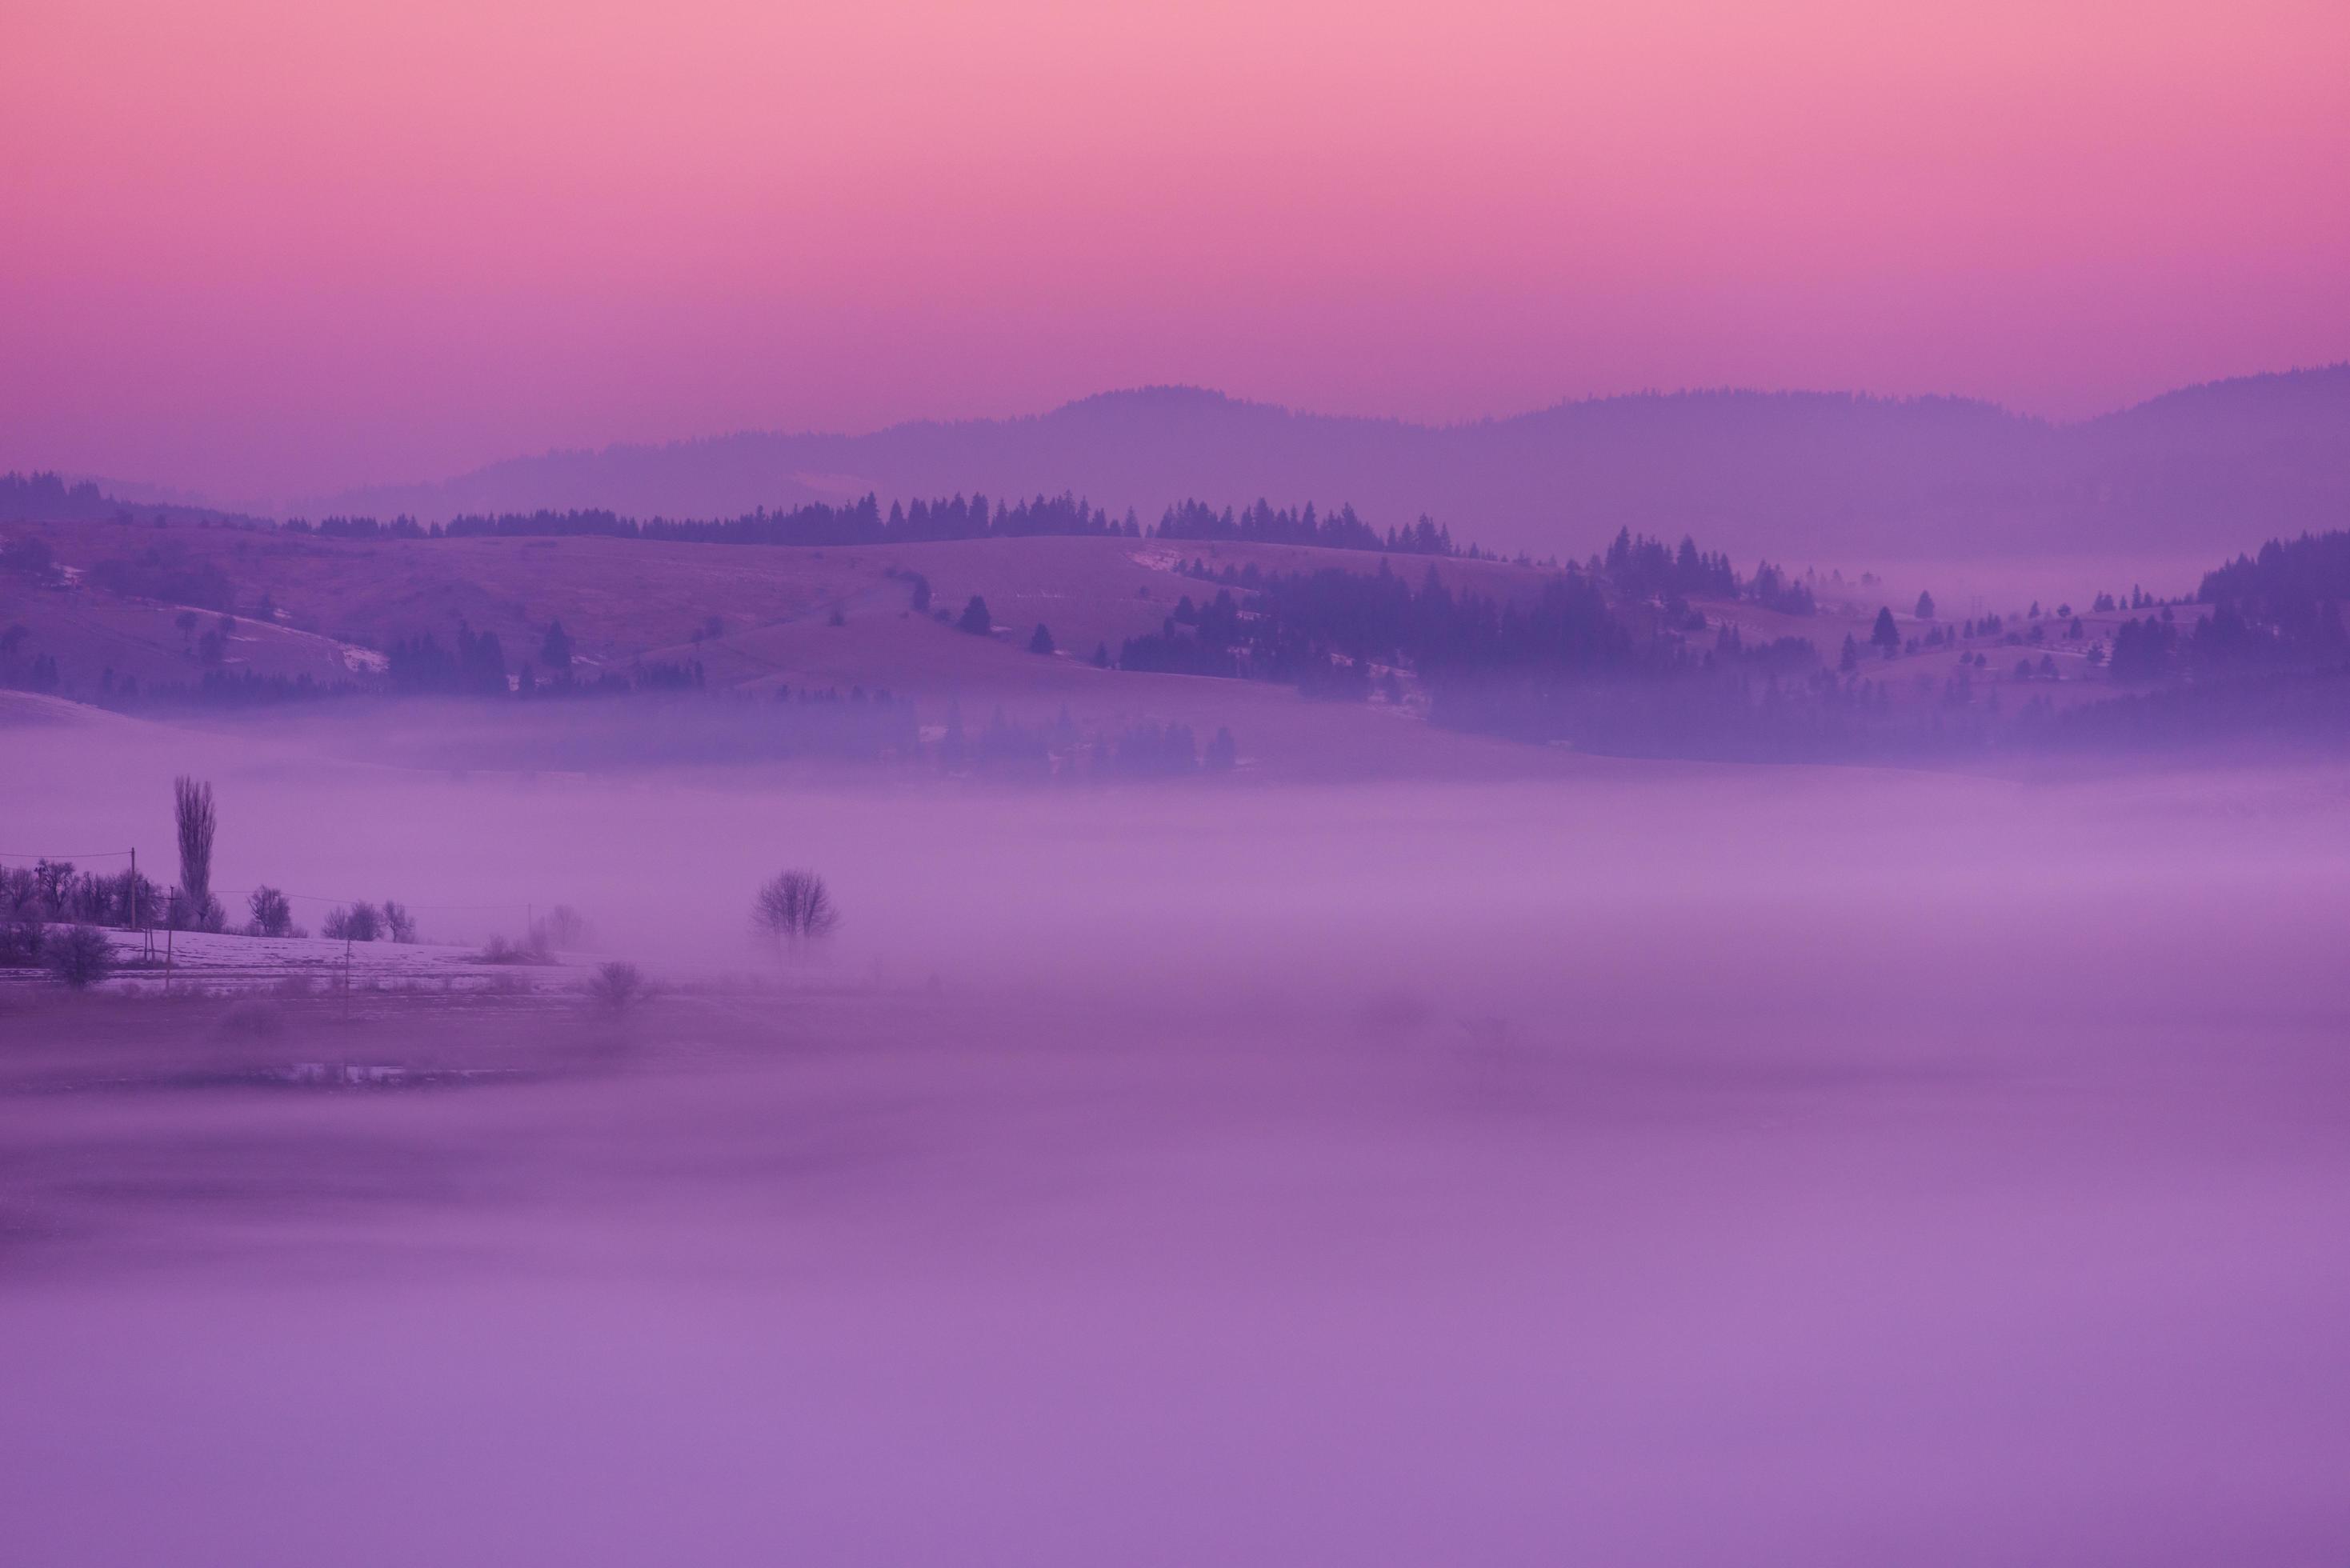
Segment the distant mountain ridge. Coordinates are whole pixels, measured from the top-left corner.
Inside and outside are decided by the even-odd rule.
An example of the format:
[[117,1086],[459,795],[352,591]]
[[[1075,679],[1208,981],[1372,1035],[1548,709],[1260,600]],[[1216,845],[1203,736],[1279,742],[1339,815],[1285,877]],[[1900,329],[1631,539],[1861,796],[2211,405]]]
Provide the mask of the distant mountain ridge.
[[1349,504],[1379,529],[1431,514],[1462,538],[1512,553],[1587,555],[1620,527],[1676,537],[1689,532],[1745,557],[1918,557],[2126,550],[2231,551],[2276,535],[2350,524],[2350,364],[2190,386],[2095,421],[2061,426],[1976,400],[1814,392],[1680,391],[1569,401],[1522,415],[1450,426],[1300,412],[1192,388],[1154,387],[1099,394],[1036,415],[951,422],[915,421],[861,435],[745,432],[660,445],[623,445],[508,460],[442,483],[351,491],[304,509],[443,521],[463,513],[600,507],[639,516],[711,517],[873,492],[885,501],[976,492],[1000,497],[1074,492],[1118,514],[1131,507],[1146,520],[1187,496],[1221,504]]

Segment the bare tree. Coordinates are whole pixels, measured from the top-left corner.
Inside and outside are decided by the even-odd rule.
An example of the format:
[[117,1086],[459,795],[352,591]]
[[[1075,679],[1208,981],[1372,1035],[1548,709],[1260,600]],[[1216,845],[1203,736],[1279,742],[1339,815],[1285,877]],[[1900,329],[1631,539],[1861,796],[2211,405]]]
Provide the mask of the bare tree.
[[625,1013],[642,999],[646,989],[642,974],[636,965],[623,961],[608,961],[600,965],[587,983],[588,995],[598,1006],[616,1015]]
[[322,923],[321,930],[327,939],[350,941],[375,941],[382,935],[381,914],[373,905],[361,901],[332,910]]
[[103,933],[87,924],[77,924],[50,939],[46,947],[46,961],[52,974],[61,982],[78,991],[105,980],[114,966],[112,949]]
[[838,925],[839,913],[822,877],[811,871],[795,869],[781,872],[761,888],[754,901],[754,923],[764,933],[783,943],[787,950],[797,953],[808,943],[829,935]]
[[213,906],[210,886],[216,821],[213,792],[209,782],[201,783],[182,774],[174,783],[176,836],[180,862],[180,884],[187,922],[198,926],[206,925]]
[[282,890],[264,885],[254,889],[248,898],[254,934],[267,937],[285,937],[292,931],[292,913],[288,900]]
[[588,946],[592,934],[591,923],[585,915],[571,906],[557,903],[546,916],[539,919],[532,932],[534,939],[543,939],[546,947],[553,950],[570,951]]
[[380,908],[382,934],[390,941],[400,944],[414,944],[417,940],[417,927],[413,917],[405,907],[391,899],[385,899]]

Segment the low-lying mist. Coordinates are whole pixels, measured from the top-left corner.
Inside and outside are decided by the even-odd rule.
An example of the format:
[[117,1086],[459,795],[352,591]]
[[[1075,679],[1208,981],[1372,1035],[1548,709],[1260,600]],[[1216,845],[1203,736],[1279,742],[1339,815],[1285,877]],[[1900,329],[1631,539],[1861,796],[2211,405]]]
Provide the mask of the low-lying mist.
[[[558,903],[592,921],[595,953],[639,962],[661,992],[621,1017],[572,996],[435,992],[73,996],[0,983],[0,1505],[29,1562],[1634,1563],[2314,1562],[2349,1538],[2350,1379],[2343,981],[2350,773],[2339,768],[2012,778],[1558,759],[1550,776],[1301,786],[1234,776],[1118,787],[1017,789],[770,766],[574,774],[433,774],[332,759],[294,729],[187,731],[101,722],[5,732],[7,852],[128,847],[168,876],[172,776],[195,771],[218,791],[217,887],[408,902],[428,943],[476,944]],[[838,932],[795,960],[752,936],[752,894],[781,867],[820,870],[843,909]]]
[[[151,876],[170,879],[172,776],[192,771],[214,780],[221,807],[213,885],[233,894],[263,883],[291,890],[309,924],[328,902],[392,896],[416,910],[425,941],[476,942],[559,904],[586,913],[598,950],[684,974],[756,972],[832,981],[1053,987],[1177,1006],[1247,992],[1342,1002],[1371,990],[1440,993],[1624,1023],[1661,1012],[1906,1011],[1912,1033],[1978,1009],[2106,1018],[2313,994],[2350,900],[2336,873],[2350,838],[2342,768],[2054,774],[2022,780],[1881,770],[1663,763],[1560,755],[1546,777],[1291,788],[1233,777],[1106,787],[997,788],[878,771],[639,767],[614,774],[432,772],[339,762],[298,746],[298,731],[196,731],[113,722],[78,730],[17,728],[0,768],[11,803],[12,852],[142,846]],[[780,964],[752,933],[752,894],[777,868],[806,866],[827,876],[847,917],[837,935],[806,962]]]

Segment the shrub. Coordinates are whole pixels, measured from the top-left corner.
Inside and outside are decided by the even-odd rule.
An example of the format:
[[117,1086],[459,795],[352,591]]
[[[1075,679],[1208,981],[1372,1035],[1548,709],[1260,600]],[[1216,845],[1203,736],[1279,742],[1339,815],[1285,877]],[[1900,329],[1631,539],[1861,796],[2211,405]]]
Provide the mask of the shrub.
[[992,615],[983,597],[972,595],[956,623],[957,628],[963,632],[983,637],[992,635],[993,628]]
[[53,565],[53,555],[46,542],[38,538],[26,537],[14,540],[0,547],[0,569],[42,579],[49,576]]
[[112,946],[97,928],[78,923],[59,934],[53,934],[46,943],[46,962],[51,973],[61,982],[78,991],[105,980],[114,967]]
[[39,963],[45,951],[47,927],[37,915],[15,915],[0,919],[0,966],[25,967]]
[[642,974],[634,964],[622,961],[609,961],[600,965],[586,984],[589,997],[598,1007],[616,1014],[624,1013],[644,998],[645,985]]
[[511,940],[502,935],[493,935],[478,957],[478,961],[490,964],[546,964],[553,961],[543,929],[535,929],[519,940]]

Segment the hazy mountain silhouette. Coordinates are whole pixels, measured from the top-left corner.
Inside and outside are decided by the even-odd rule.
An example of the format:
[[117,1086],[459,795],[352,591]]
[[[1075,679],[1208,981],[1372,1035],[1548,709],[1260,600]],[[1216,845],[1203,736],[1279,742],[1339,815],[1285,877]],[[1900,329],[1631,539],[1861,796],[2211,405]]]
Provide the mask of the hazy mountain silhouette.
[[2350,525],[2350,365],[2195,386],[2085,424],[2057,425],[1959,398],[1882,399],[1834,393],[1682,392],[1574,401],[1520,416],[1449,427],[1301,413],[1190,388],[1152,388],[1093,396],[1035,417],[904,424],[861,436],[757,433],[514,459],[444,483],[348,493],[308,509],[440,519],[462,513],[599,506],[638,515],[710,516],[875,491],[885,500],[977,491],[998,496],[1076,491],[1117,513],[1132,506],[1147,522],[1174,500],[1351,503],[1378,527],[1431,514],[1462,537],[1507,551],[1587,554],[1620,526],[1677,537],[1685,531],[1740,556],[1963,556],[2032,551],[2228,550],[2300,529]]

